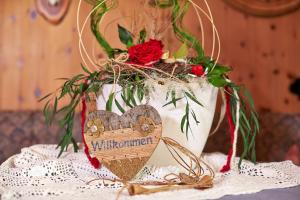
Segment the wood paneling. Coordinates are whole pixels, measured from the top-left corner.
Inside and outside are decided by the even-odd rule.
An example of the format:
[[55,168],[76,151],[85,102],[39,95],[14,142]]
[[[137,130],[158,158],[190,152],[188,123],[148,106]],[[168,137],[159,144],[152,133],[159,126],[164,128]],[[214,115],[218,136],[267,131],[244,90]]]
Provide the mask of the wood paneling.
[[[35,5],[33,0],[20,1],[2,0],[0,10],[0,110],[8,109],[17,110],[37,109],[41,108],[42,104],[37,103],[37,99],[48,92],[53,90],[59,86],[60,82],[53,79],[60,77],[67,77],[80,72],[80,59],[78,51],[78,39],[76,29],[76,19],[77,1],[72,1],[70,8],[63,22],[56,26],[50,24],[36,13]],[[265,109],[282,112],[300,112],[300,99],[289,92],[289,86],[296,77],[300,77],[300,67],[298,63],[300,42],[300,11],[276,18],[260,18],[246,15],[232,8],[219,0],[209,0],[217,27],[220,33],[222,50],[221,55],[221,61],[232,66],[235,70],[231,76],[233,80],[246,85],[252,93],[259,109]],[[123,7],[121,12],[115,10],[107,19],[116,19],[119,15],[132,16],[134,11],[126,1],[121,1],[119,5]],[[187,26],[200,38],[200,28],[193,13],[189,13],[185,21]],[[212,34],[206,21],[205,35],[206,39],[205,48],[208,55],[211,48]],[[105,34],[113,44],[117,44],[117,33],[114,26],[109,26]],[[95,44],[87,26],[84,38],[90,53]],[[81,12],[86,15],[90,7],[84,5]],[[176,44],[171,37],[167,44]],[[100,48],[95,48],[95,52],[99,52]],[[129,24],[129,20],[121,22]],[[140,7],[134,12],[139,12]],[[132,6],[134,1],[130,0]],[[161,18],[168,15],[162,15]]]

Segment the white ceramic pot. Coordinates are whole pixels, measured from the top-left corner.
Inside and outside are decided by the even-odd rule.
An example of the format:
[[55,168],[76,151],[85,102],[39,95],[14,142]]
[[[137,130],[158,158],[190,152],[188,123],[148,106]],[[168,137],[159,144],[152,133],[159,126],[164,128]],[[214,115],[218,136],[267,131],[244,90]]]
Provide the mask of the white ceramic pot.
[[[167,84],[162,85],[155,82],[146,81],[146,85],[149,86],[149,99],[139,103],[142,104],[148,103],[146,104],[153,106],[159,113],[162,119],[162,123],[163,129],[162,136],[171,138],[175,140],[198,156],[200,156],[206,143],[211,127],[215,111],[218,89],[214,87],[205,80],[199,78],[188,84],[183,84],[171,82]],[[188,138],[181,130],[180,124],[185,111],[186,99],[178,100],[176,108],[171,104],[167,106],[163,107],[166,102],[166,93],[171,88],[176,89],[176,97],[182,96],[183,92],[181,91],[187,91],[188,88],[193,91],[198,100],[204,106],[202,107],[189,99],[190,109],[193,109],[199,122],[201,123],[197,124],[191,116],[190,119],[190,125],[192,132],[188,131]],[[165,145],[161,142],[153,154],[148,163],[150,165],[161,166],[178,165],[174,159],[173,159]],[[104,85],[102,93],[97,100],[97,110],[105,110],[106,102],[113,88],[113,85]],[[125,109],[126,110],[131,109],[121,102],[123,102],[120,96],[121,87],[116,84],[114,88],[117,93],[116,98]],[[114,104],[112,110],[112,111],[121,115],[122,114]]]

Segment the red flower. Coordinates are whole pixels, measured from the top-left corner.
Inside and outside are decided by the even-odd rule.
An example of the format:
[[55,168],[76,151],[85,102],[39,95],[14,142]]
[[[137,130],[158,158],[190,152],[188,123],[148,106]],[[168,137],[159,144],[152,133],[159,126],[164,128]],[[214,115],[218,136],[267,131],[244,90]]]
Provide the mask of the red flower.
[[159,61],[163,54],[162,48],[163,50],[163,45],[161,41],[157,40],[150,39],[150,41],[140,44],[133,46],[128,49],[129,59],[131,63],[143,65],[151,64],[154,62],[155,62]]
[[199,65],[196,65],[192,67],[191,72],[193,74],[199,77],[203,75],[204,74],[204,70],[203,66]]

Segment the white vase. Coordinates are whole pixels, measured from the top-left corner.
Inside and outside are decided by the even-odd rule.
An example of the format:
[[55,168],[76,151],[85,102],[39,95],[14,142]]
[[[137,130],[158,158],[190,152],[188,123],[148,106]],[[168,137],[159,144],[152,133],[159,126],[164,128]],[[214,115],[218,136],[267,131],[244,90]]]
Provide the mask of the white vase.
[[[211,127],[215,111],[218,89],[214,87],[204,79],[199,78],[188,84],[184,84],[172,82],[162,85],[155,82],[148,81],[146,84],[149,88],[149,97],[138,104],[146,104],[153,106],[159,113],[161,117],[163,130],[162,131],[162,136],[172,138],[183,146],[187,148],[195,154],[195,155],[200,156],[206,143]],[[193,101],[189,99],[190,109],[194,110],[197,118],[200,122],[198,125],[190,114],[190,125],[191,131],[189,131],[187,135],[181,131],[181,120],[185,112],[186,98],[177,101],[176,109],[173,104],[163,107],[167,103],[166,98],[166,93],[171,88],[176,89],[176,97],[179,97],[183,95],[183,91],[192,90],[198,101],[204,106],[202,107]],[[178,165],[169,152],[165,145],[161,142],[160,142],[147,164],[151,165],[160,166]],[[122,88],[118,85],[104,85],[102,93],[97,100],[97,110],[105,110],[106,101],[113,90],[117,92],[115,97],[126,110],[131,109],[125,105],[120,95]],[[117,107],[113,103],[112,111],[121,115],[122,114]]]

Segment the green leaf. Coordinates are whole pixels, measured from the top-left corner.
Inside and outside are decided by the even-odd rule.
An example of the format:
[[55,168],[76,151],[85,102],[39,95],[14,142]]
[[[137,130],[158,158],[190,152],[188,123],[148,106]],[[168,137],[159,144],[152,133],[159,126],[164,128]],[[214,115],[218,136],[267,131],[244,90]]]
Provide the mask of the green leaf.
[[44,108],[43,113],[44,113],[45,121],[47,125],[50,125],[50,120],[52,111],[51,113],[51,106],[48,102],[47,104]]
[[82,82],[79,86],[79,92],[82,96],[83,90],[84,92],[85,86],[84,88],[85,84],[83,83]]
[[106,111],[112,111],[112,105],[114,97],[114,93],[111,93],[109,96],[109,98],[107,102],[106,103]]
[[175,108],[176,108],[176,104],[177,100],[176,99],[176,94],[175,90],[172,90],[171,94],[172,100],[172,102]]
[[133,108],[133,107],[129,101],[130,100],[127,100],[125,96],[123,95],[125,94],[121,94],[121,97],[122,99],[128,107]]
[[73,83],[82,79],[85,77],[84,74],[79,74],[75,76],[68,82],[71,83],[73,84]]
[[165,100],[167,101],[169,97],[170,91],[168,90],[166,94],[166,96]]
[[139,75],[137,73],[135,76],[135,80],[136,82],[140,82],[140,80],[141,80]]
[[56,97],[54,102],[53,111],[52,115],[51,122],[52,123],[54,117],[57,112],[58,102],[58,98]]
[[194,48],[194,50],[198,53],[197,57],[193,59],[193,63],[196,64],[200,63],[205,57],[203,48],[202,48],[201,44],[197,39],[197,38],[185,31],[183,25],[183,20],[184,16],[188,10],[189,8],[190,2],[188,1],[183,1],[182,5],[178,0],[172,0],[171,2],[173,6],[171,19],[173,27],[173,30],[176,35],[178,39],[185,43],[190,47]]
[[69,87],[65,86],[63,86],[61,90],[61,95],[60,93],[59,99],[63,98],[66,94],[68,94],[70,90]]
[[53,94],[51,93],[50,93],[46,95],[45,96],[38,100],[38,102],[40,102],[46,99]]
[[147,32],[146,32],[145,28],[141,30],[139,34],[139,42],[140,44],[145,42],[146,36],[147,36]]
[[185,126],[187,116],[185,115],[184,115],[181,120],[181,132],[184,133],[184,124]]
[[188,54],[188,47],[186,43],[183,43],[179,49],[173,54],[174,58],[179,59],[186,58]]
[[201,122],[199,121],[198,120],[194,111],[195,110],[191,110],[191,113],[197,125]]
[[133,44],[133,37],[132,39],[133,34],[131,33],[126,29],[118,24],[118,28],[119,36],[120,41],[128,47],[132,46]]
[[228,85],[228,83],[224,77],[218,76],[208,76],[208,80],[213,86],[218,87],[223,87],[227,85]]
[[78,146],[76,141],[72,136],[71,141],[72,143],[74,148],[74,152],[78,152],[79,147]]
[[188,137],[188,129],[190,128],[189,117],[189,103],[186,103],[186,107],[185,111],[186,115],[185,113],[186,117],[186,133],[185,131],[186,134],[187,139]]
[[81,62],[81,67],[86,73],[91,74],[93,74],[84,66]]
[[125,111],[118,101],[117,100],[115,97],[115,103],[117,107],[120,111],[120,112],[125,113]]
[[251,115],[254,122],[255,127],[257,130],[258,132],[260,128],[260,127],[257,114],[256,115],[256,111],[251,111]]
[[69,134],[65,134],[62,140],[59,144],[58,146],[62,147],[60,149],[60,153],[59,151],[58,157],[60,157],[62,155],[63,151],[67,149],[68,148],[66,148],[69,143],[71,142],[72,136]]
[[204,105],[200,103],[196,98],[197,97],[195,97],[191,94],[187,92],[185,92],[185,95],[191,99],[193,101],[199,105],[202,106]]
[[245,88],[243,88],[243,93],[245,97],[248,101],[251,107],[251,109],[255,109],[254,101],[249,91]]
[[227,73],[227,72],[231,71],[231,68],[230,68],[226,66],[216,65],[213,70],[214,71],[210,71],[209,74],[210,75],[215,75],[220,76]]
[[133,106],[137,106],[137,104],[135,100],[133,92],[134,91],[134,87],[133,89],[129,84],[127,87],[127,93],[126,91],[127,95],[127,100],[131,102],[132,102]]
[[67,105],[61,108],[56,112],[60,113],[58,112],[64,112],[69,109],[69,105]]
[[105,39],[100,32],[99,26],[100,22],[101,24],[102,18],[112,7],[113,6],[107,6],[107,4],[103,1],[102,0],[100,1],[89,0],[89,1],[93,1],[94,9],[95,9],[91,16],[91,21],[90,26],[93,33],[98,42],[104,50],[106,54],[107,54],[109,58],[114,58],[114,51],[112,47],[110,45]]
[[245,125],[248,131],[250,132],[252,130],[249,122],[244,112],[241,111],[240,114],[240,118],[241,116],[240,120],[242,120],[242,121]]
[[[182,97],[181,98],[175,98],[175,99],[173,99],[162,106],[163,107],[167,106],[167,105],[173,104],[176,105],[176,102],[182,99],[184,99]],[[175,104],[174,103],[175,103]]]
[[145,94],[143,86],[139,85],[137,87],[137,95],[140,102],[142,102],[143,98],[144,98],[144,94]]
[[188,140],[188,129],[190,128],[189,117],[188,115],[187,117],[186,124],[186,128],[185,133]]
[[251,155],[251,159],[253,163],[256,163],[256,155],[255,144],[254,142],[254,147],[252,148]]
[[160,8],[167,8],[171,6],[173,6],[173,0],[150,0],[149,3],[149,5],[153,7],[157,7],[158,6]]

